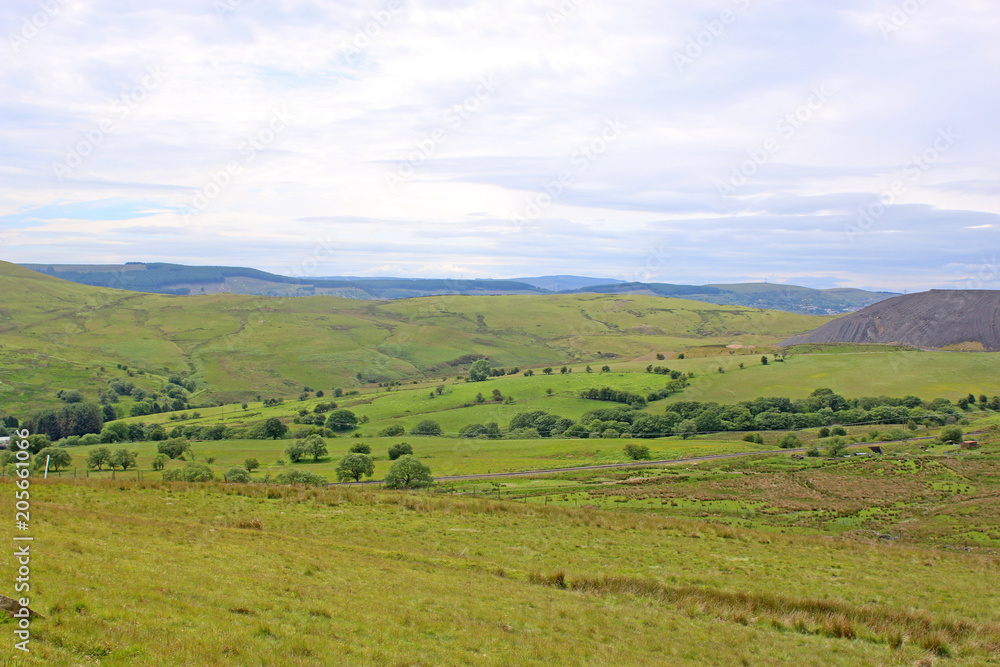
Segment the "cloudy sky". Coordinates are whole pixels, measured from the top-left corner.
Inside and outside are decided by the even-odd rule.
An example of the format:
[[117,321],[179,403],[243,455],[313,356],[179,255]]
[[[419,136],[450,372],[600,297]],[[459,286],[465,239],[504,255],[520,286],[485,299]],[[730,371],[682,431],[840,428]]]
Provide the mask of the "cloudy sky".
[[6,0],[0,7],[0,133],[0,260],[28,263],[112,263],[149,261],[250,266],[288,275],[386,275],[469,278],[569,274],[676,283],[760,281],[902,290],[948,287],[1000,288],[997,242],[1000,231],[1000,10],[992,0],[724,0],[687,3],[635,0],[364,0],[335,2],[283,0]]

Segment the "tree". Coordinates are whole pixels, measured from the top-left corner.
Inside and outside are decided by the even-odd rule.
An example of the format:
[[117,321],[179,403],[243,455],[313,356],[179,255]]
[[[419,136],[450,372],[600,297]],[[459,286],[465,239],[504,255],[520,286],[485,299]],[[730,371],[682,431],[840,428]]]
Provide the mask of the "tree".
[[413,488],[431,485],[433,481],[430,468],[411,455],[404,455],[395,461],[389,470],[385,478],[385,487],[393,489]]
[[411,430],[411,434],[414,435],[441,436],[443,432],[439,424],[432,420],[424,420],[419,423]]
[[361,453],[350,453],[341,458],[336,469],[338,481],[343,482],[351,480],[356,482],[360,480],[362,476],[371,477],[374,473],[374,463],[373,459],[370,455]]
[[152,467],[154,471],[162,471],[165,467],[166,463],[169,459],[169,457],[163,453],[159,453],[154,456],[152,463]]
[[474,362],[470,367],[468,376],[470,382],[477,382],[486,380],[490,375],[492,366],[488,359],[481,359]]
[[267,419],[264,423],[263,428],[263,433],[265,438],[277,439],[284,436],[287,431],[287,426],[275,417]]
[[111,450],[107,447],[98,447],[89,452],[86,464],[88,468],[96,468],[100,471],[104,465],[106,465],[111,455]]
[[371,449],[370,445],[362,442],[354,445],[349,448],[349,453],[371,454]]
[[496,402],[502,402],[503,398],[501,391],[497,388],[492,390],[492,400]]
[[761,363],[762,365],[766,365],[768,364],[768,360],[766,356],[767,355],[762,355],[761,359]]
[[36,454],[46,448],[51,447],[51,442],[48,436],[41,433],[28,436],[29,447],[28,445],[28,451],[32,454]]
[[939,440],[943,443],[947,442],[960,443],[963,439],[963,431],[958,425],[950,425],[943,428],[939,436]]
[[334,431],[349,431],[357,428],[358,419],[353,411],[345,409],[339,409],[330,412],[326,422],[326,427]]
[[392,437],[399,436],[404,434],[404,426],[397,424],[393,424],[380,431],[379,434],[380,437]]
[[628,443],[623,449],[623,450],[627,456],[634,460],[647,460],[651,458],[649,446],[632,443]]
[[289,460],[293,463],[297,463],[308,453],[304,444],[302,441],[296,440],[289,445],[285,450]]
[[107,461],[107,465],[113,470],[119,466],[124,470],[136,466],[136,459],[137,453],[131,452],[124,448],[120,448],[111,453]]
[[590,365],[587,365],[585,369],[586,374],[587,373],[591,373],[592,371],[592,369]]
[[601,367],[601,372],[610,372],[610,370],[611,370],[609,365],[605,365]]
[[313,456],[315,463],[323,456],[326,456],[328,452],[324,441],[319,435],[313,434],[307,437],[303,444],[305,451],[305,453]]
[[47,447],[38,452],[36,459],[40,469],[44,469],[47,457],[49,459],[48,464],[50,470],[57,471],[63,468],[68,468],[71,463],[71,456],[67,450],[61,447]]
[[676,435],[680,435],[682,439],[686,439],[696,434],[697,430],[697,426],[694,420],[690,419],[681,421],[676,427],[674,431]]
[[550,367],[548,367],[543,369],[543,374],[547,375],[551,375],[553,373],[553,369]]
[[157,448],[158,453],[163,454],[171,459],[175,459],[182,455],[185,451],[190,451],[190,445],[185,439],[176,437],[158,443]]
[[413,453],[412,446],[404,442],[390,446],[388,450],[388,455],[391,460],[396,460],[405,455],[412,455]]
[[832,439],[828,444],[826,448],[826,455],[832,457],[837,457],[841,456],[846,452],[848,447],[846,442],[839,436]]

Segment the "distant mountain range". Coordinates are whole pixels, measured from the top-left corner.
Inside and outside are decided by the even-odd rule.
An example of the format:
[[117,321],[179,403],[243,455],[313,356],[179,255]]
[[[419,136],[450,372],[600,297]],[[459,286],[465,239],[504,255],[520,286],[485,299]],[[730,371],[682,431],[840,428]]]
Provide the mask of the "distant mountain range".
[[195,266],[165,263],[130,262],[122,265],[21,264],[25,268],[80,284],[162,294],[207,294],[224,292],[268,296],[303,296],[326,295],[369,300],[381,300],[452,294],[483,295],[516,295],[565,293],[638,294],[689,299],[725,305],[738,305],[800,313],[829,315],[851,312],[896,295],[891,293],[849,289],[814,289],[790,285],[758,283],[705,285],[628,282],[580,276],[562,275],[518,278],[506,280],[480,279],[433,279],[390,277],[289,277],[245,267]]
[[782,346],[801,344],[834,343],[905,345],[921,348],[948,349],[978,351],[1000,351],[1000,290],[932,290],[931,291],[899,296],[881,302],[829,322],[810,332],[794,336],[782,342]]

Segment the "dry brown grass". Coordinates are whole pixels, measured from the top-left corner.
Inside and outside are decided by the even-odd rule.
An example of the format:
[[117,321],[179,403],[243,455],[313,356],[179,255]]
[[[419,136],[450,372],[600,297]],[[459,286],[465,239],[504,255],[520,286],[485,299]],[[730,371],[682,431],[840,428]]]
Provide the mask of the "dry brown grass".
[[681,609],[695,610],[740,624],[765,623],[777,629],[789,629],[805,634],[816,634],[834,638],[863,639],[899,648],[908,641],[938,656],[950,656],[957,647],[968,646],[1000,656],[1000,623],[972,622],[963,618],[934,618],[930,614],[897,610],[875,605],[857,606],[838,600],[792,597],[756,592],[731,592],[695,586],[670,586],[655,580],[623,576],[574,576],[570,578],[561,570],[547,575],[536,573],[528,576],[531,583],[603,596],[627,595],[650,599]]

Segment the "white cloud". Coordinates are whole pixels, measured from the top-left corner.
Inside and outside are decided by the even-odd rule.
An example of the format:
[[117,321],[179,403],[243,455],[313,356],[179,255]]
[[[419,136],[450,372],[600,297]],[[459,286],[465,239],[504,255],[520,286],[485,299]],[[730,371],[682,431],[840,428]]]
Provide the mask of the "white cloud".
[[[26,262],[158,260],[244,264],[286,273],[312,257],[316,275],[398,273],[468,277],[578,273],[623,277],[649,274],[651,248],[669,248],[671,261],[655,260],[657,279],[685,283],[763,275],[900,288],[952,284],[957,267],[974,266],[1000,211],[996,166],[1000,15],[985,0],[925,3],[886,37],[879,26],[894,5],[866,0],[808,3],[723,0],[685,7],[640,0],[614,5],[585,1],[553,24],[545,15],[559,3],[462,1],[367,2],[236,2],[220,18],[209,0],[69,3],[32,37],[18,42],[0,76],[0,137],[10,148],[0,159],[0,231],[5,241],[3,259]],[[850,236],[844,230],[950,125],[962,136],[901,192],[869,230]],[[32,210],[111,199],[138,202],[157,213],[133,219],[75,219],[62,215],[25,223]],[[17,0],[0,9],[0,35],[17,34],[39,8],[32,0]],[[590,161],[580,161],[580,152],[616,117],[628,128]],[[537,215],[526,219],[524,207],[565,171],[573,179]],[[703,40],[703,53],[681,72],[674,63],[690,39]],[[60,181],[52,169],[72,151],[89,153]],[[259,139],[276,112],[290,115],[287,125],[266,142]],[[736,16],[719,34],[700,35],[727,8]],[[215,193],[197,216],[182,217],[197,193]],[[386,181],[409,159],[413,173],[391,190]],[[746,180],[727,198],[718,193],[735,172]],[[811,91],[826,85],[830,98],[809,108]],[[360,31],[369,30],[370,44],[347,51]],[[164,73],[154,86],[141,87],[150,70]],[[497,82],[482,95],[482,78]]]

